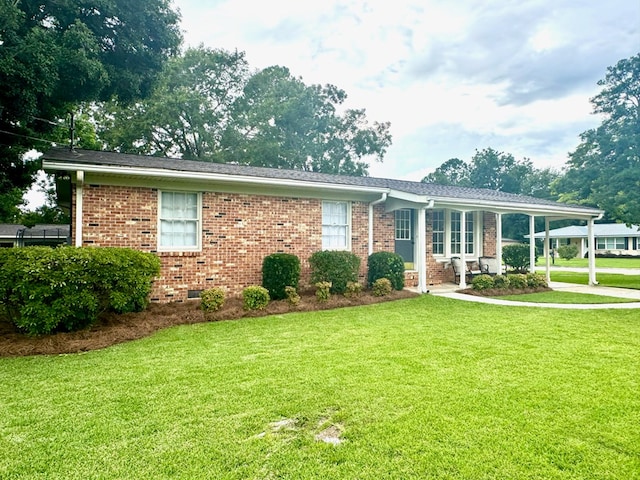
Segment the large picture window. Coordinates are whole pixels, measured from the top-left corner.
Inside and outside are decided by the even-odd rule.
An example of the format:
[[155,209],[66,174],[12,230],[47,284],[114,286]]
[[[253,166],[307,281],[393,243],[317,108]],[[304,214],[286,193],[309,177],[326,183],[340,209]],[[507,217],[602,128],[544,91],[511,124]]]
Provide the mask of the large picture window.
[[200,246],[200,197],[198,193],[182,192],[172,192],[162,191],[159,197],[159,250],[167,251],[186,250],[198,250]]
[[322,204],[322,246],[323,250],[348,250],[350,247],[350,225],[349,204],[346,202],[340,202],[324,201]]
[[625,239],[621,237],[597,237],[597,250],[625,250]]
[[479,223],[481,217],[475,212],[467,212],[465,215],[465,235],[463,240],[461,227],[462,217],[461,212],[453,210],[433,210],[432,233],[432,247],[433,255],[447,257],[461,255],[461,248],[464,243],[465,254],[474,257],[481,254],[481,237],[478,233],[482,231],[482,227]]

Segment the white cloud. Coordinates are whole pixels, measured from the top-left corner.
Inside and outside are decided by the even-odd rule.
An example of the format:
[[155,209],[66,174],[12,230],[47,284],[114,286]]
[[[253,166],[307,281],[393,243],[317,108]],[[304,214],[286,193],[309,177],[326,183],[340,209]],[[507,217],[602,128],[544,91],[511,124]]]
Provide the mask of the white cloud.
[[558,2],[554,0],[449,1],[445,0],[331,0],[307,2],[280,0],[270,2],[175,0],[183,15],[186,44],[245,51],[251,67],[258,68],[281,64],[308,83],[332,83],[348,92],[348,107],[366,108],[369,120],[390,121],[394,142],[383,164],[372,164],[371,175],[419,179],[449,158],[458,157],[468,161],[476,149],[491,147],[514,154],[517,158],[528,157],[538,166],[561,166],[569,151],[577,146],[581,132],[598,124],[599,119],[591,114],[590,98],[598,92],[597,80],[604,77],[607,67],[638,53],[640,42],[640,3],[626,0]]

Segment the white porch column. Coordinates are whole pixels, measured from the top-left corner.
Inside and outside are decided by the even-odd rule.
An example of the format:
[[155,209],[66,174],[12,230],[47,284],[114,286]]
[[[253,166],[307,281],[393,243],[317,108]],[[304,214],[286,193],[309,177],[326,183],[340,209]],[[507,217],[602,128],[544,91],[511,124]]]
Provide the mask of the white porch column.
[[595,248],[594,223],[594,219],[590,218],[588,221],[588,255],[589,277],[589,285],[592,286],[598,284],[596,277],[595,262]]
[[502,214],[497,212],[496,217],[496,261],[499,273],[502,274]]
[[82,235],[83,235],[82,223],[83,211],[83,195],[84,173],[83,171],[77,171],[76,177],[75,214],[75,241],[74,243],[76,247],[81,247],[83,243]]
[[534,238],[535,232],[535,216],[530,214],[529,224],[530,246],[530,271],[533,272],[535,271],[535,236]]
[[418,288],[421,293],[425,293],[428,291],[427,284],[427,276],[426,233],[426,206],[418,210],[418,247],[417,257],[418,273]]
[[466,212],[461,210],[460,219],[461,224],[460,227],[460,251],[461,267],[460,280],[459,287],[464,290],[467,286],[466,279],[466,251],[465,247],[466,231]]
[[544,253],[546,260],[546,281],[548,285],[550,281],[550,261],[549,228],[549,221],[548,217],[545,217],[545,230],[544,249]]

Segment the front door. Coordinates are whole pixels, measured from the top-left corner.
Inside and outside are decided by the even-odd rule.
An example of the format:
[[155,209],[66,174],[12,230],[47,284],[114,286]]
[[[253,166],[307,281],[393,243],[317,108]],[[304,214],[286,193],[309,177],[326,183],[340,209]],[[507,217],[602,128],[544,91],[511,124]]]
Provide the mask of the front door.
[[410,269],[414,269],[414,236],[413,232],[414,220],[414,210],[410,209],[401,209],[395,211],[395,252],[403,258],[405,264],[405,268]]

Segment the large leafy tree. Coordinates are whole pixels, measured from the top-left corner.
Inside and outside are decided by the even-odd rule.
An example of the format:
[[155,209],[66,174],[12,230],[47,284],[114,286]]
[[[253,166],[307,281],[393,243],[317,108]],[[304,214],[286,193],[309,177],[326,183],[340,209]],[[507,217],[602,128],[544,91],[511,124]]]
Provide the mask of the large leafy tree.
[[[468,163],[456,158],[449,159],[424,178],[423,182],[435,183],[468,187],[484,188],[548,199],[554,198],[549,186],[560,176],[554,169],[536,169],[529,159],[517,160],[512,154],[499,152],[492,148],[485,148],[476,152]],[[524,235],[529,233],[529,220],[526,215],[512,214],[504,218],[502,233],[504,237],[522,240]],[[543,228],[541,222],[536,228]]]
[[569,156],[567,167],[563,177],[554,184],[555,190],[559,193],[562,201],[599,206],[605,210],[610,219],[630,224],[640,224],[640,54],[630,58],[621,60],[614,66],[608,68],[604,79],[597,83],[603,87],[600,93],[591,100],[594,112],[604,117],[602,124],[581,134],[581,143]]
[[222,136],[230,121],[232,108],[249,76],[249,69],[243,53],[200,48],[187,50],[184,54],[171,60],[160,77],[157,87],[149,97],[132,105],[116,101],[101,105],[95,116],[98,126],[98,136],[111,149],[124,152],[160,156],[175,156],[187,159],[221,162]]
[[382,161],[388,147],[391,143],[390,124],[374,122],[370,126],[364,109],[347,109],[340,115],[339,109],[348,96],[344,91],[332,85],[306,85],[301,78],[294,77],[286,67],[274,66],[258,72],[250,78],[235,106],[233,122],[225,137],[226,146],[225,155],[226,160],[261,166],[297,169],[319,172],[361,176],[368,173],[368,159]]
[[117,97],[126,102],[147,95],[152,89],[155,77],[167,57],[177,52],[181,41],[178,13],[171,10],[169,0],[143,0],[132,2],[125,0],[90,0],[50,2],[23,0],[0,2],[0,123],[0,221],[12,221],[17,211],[16,202],[33,180],[37,162],[23,162],[23,154],[33,148],[46,148],[48,137],[61,119],[80,102],[102,100]]
[[388,123],[368,123],[364,110],[345,109],[343,114],[337,113],[346,98],[345,92],[332,85],[307,85],[299,78],[293,77],[287,68],[275,66],[251,73],[243,53],[201,48],[186,51],[182,57],[174,59],[164,72],[157,88],[149,98],[132,106],[108,104],[98,119],[100,139],[110,148],[118,151],[210,161],[353,175],[366,175],[369,159],[381,160],[391,142]]

